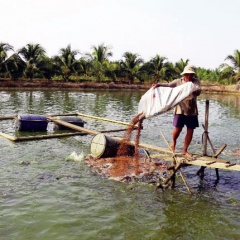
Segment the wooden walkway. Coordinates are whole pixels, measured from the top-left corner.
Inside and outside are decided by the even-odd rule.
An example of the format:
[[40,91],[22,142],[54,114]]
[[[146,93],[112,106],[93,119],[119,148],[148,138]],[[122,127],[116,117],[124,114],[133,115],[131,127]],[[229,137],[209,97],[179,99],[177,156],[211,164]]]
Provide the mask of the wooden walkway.
[[[209,156],[193,155],[193,157],[191,158],[186,158],[180,154],[179,155],[177,154],[175,158],[177,161],[178,162],[183,164],[192,165],[210,168],[220,169],[236,171],[240,171],[240,165],[238,165],[235,163],[230,163],[230,161],[229,160],[219,159]],[[169,155],[165,154],[157,154],[155,155],[150,155],[151,159],[161,159],[165,161],[169,161],[172,162],[174,158]]]

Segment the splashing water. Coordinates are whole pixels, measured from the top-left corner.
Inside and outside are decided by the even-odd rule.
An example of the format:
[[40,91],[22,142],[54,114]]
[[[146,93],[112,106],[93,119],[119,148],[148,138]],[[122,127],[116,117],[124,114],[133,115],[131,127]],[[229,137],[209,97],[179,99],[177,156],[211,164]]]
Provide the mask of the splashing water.
[[66,161],[79,161],[79,162],[83,161],[85,157],[82,151],[79,155],[74,151],[75,152],[72,152],[68,157],[67,155]]

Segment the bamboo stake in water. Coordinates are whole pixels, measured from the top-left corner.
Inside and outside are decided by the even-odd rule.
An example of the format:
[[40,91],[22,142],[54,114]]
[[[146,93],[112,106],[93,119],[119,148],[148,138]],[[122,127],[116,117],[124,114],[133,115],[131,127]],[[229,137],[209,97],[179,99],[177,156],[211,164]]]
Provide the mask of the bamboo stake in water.
[[[172,151],[172,155],[176,163],[176,159],[175,154],[173,150],[170,146],[165,137],[162,131],[161,130],[160,128],[160,132],[169,149]],[[184,177],[180,168],[179,169],[180,175],[188,191],[191,196],[192,194],[192,193]]]

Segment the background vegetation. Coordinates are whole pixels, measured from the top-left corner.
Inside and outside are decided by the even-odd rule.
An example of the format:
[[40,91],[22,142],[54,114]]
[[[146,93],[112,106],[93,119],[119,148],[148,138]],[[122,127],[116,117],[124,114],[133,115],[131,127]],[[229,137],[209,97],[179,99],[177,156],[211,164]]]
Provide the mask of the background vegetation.
[[[47,56],[45,49],[39,44],[34,44],[30,43],[15,51],[13,46],[7,43],[0,42],[0,80],[12,80],[16,81],[23,80],[28,81],[47,79],[50,81],[62,81],[67,82],[72,81],[81,82],[85,81],[92,82],[106,82],[127,83],[131,84],[136,83],[150,83],[167,81],[168,82],[179,77],[185,66],[189,63],[189,59],[184,60],[182,59],[175,63],[169,62],[167,58],[158,54],[149,61],[144,61],[139,54],[130,52],[125,52],[120,60],[114,61],[109,60],[113,54],[110,48],[102,44],[96,46],[92,46],[91,53],[81,54],[80,51],[71,49],[71,45],[60,49],[58,55],[51,57]],[[214,69],[207,69],[196,66],[197,77],[203,81],[208,83],[229,85],[236,84],[240,79],[240,50],[234,50],[233,55],[229,55],[223,60],[229,62],[229,64],[225,63],[220,64],[218,68]]]

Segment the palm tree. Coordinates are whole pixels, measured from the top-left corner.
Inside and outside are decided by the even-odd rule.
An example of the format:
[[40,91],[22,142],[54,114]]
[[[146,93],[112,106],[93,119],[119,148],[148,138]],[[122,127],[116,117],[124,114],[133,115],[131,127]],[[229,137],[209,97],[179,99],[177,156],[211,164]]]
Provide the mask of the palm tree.
[[230,61],[233,65],[235,69],[238,73],[240,70],[240,52],[239,50],[235,50],[233,55],[229,55],[224,59],[226,60],[230,60]]
[[42,56],[37,63],[36,66],[40,71],[43,77],[44,77],[49,80],[52,79],[52,78],[55,74],[56,73],[58,68],[57,67],[55,63],[53,58],[50,58],[46,56]]
[[93,51],[91,54],[87,53],[86,55],[89,59],[89,62],[91,66],[92,74],[96,76],[97,80],[97,81],[101,81],[102,78],[105,74],[108,69],[106,69],[106,66],[109,66],[109,62],[108,58],[112,56],[112,52],[111,52],[109,47],[108,47],[103,44],[101,44],[97,46],[92,46]]
[[7,43],[5,43],[1,42],[0,45],[0,72],[4,74],[8,74],[9,70],[8,69],[9,67],[7,59],[8,61],[8,51],[12,50],[13,51],[14,51],[13,47]]
[[150,75],[154,77],[154,80],[156,83],[160,81],[161,78],[163,80],[165,78],[167,70],[168,70],[166,63],[167,58],[165,57],[161,57],[161,56],[157,54],[154,58],[152,58],[148,64],[149,72]]
[[237,80],[235,79],[236,73],[234,70],[234,67],[231,66],[227,64],[221,64],[220,66],[221,70],[219,75],[218,82],[221,84],[233,84],[234,80]]
[[177,62],[175,64],[175,70],[177,74],[178,72],[179,76],[183,71],[186,65],[187,66],[189,62],[189,60],[188,58],[185,62],[182,58]]
[[16,80],[21,77],[23,76],[25,68],[25,63],[16,52],[15,54],[11,55],[6,61],[6,63],[8,70],[7,72],[9,76],[12,80]]
[[235,71],[237,72],[235,76],[234,77],[235,80],[238,81],[240,80],[240,52],[239,50],[235,50],[233,55],[228,55],[225,60],[230,60],[233,65]]
[[79,53],[79,51],[77,50],[72,50],[70,44],[65,48],[61,48],[59,52],[60,53],[59,56],[55,56],[54,59],[54,61],[58,67],[58,73],[62,75],[63,78],[65,82],[69,81],[69,77],[75,73],[76,73],[81,70],[81,61],[76,59],[76,58]]
[[22,57],[26,64],[25,73],[26,77],[29,77],[32,82],[34,75],[34,74],[39,72],[39,69],[37,68],[37,64],[44,55],[45,57],[45,51],[43,47],[39,44],[28,44],[25,46],[18,50],[18,54]]
[[104,71],[105,76],[110,78],[110,80],[111,78],[113,82],[116,81],[117,77],[117,74],[120,69],[120,66],[118,62],[113,62],[105,61],[103,65],[104,65],[105,73]]
[[123,71],[123,75],[129,79],[129,84],[132,84],[135,78],[139,79],[141,82],[142,80],[141,74],[144,72],[141,72],[141,69],[142,65],[144,62],[142,58],[141,57],[140,59],[138,54],[134,54],[129,52],[125,52],[122,57],[126,59],[120,61],[121,70]]

